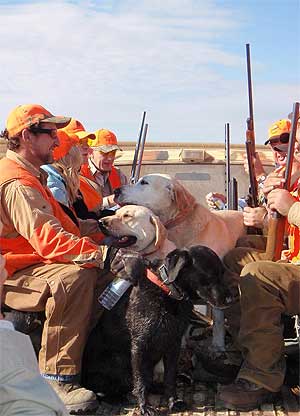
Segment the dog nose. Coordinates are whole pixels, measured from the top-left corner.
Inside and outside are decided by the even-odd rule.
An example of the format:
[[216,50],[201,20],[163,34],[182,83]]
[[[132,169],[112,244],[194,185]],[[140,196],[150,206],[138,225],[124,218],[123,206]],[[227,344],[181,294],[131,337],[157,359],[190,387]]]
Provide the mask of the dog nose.
[[100,219],[99,218],[98,223],[99,227],[102,232],[105,230],[106,230],[106,220]]
[[116,188],[114,191],[114,193],[115,197],[116,197],[120,196],[121,192],[121,188]]

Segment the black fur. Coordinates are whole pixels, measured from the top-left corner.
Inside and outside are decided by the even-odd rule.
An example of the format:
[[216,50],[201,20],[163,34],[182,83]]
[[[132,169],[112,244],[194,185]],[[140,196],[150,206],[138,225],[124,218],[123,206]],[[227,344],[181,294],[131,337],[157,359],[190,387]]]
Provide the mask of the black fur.
[[[148,394],[152,383],[154,366],[162,359],[164,364],[164,394],[167,400],[171,411],[182,411],[185,407],[182,401],[177,400],[176,391],[176,381],[177,363],[181,346],[181,339],[188,325],[193,306],[192,300],[201,297],[211,302],[215,300],[218,305],[225,305],[229,298],[228,291],[222,282],[223,266],[217,255],[206,247],[197,246],[187,250],[175,250],[168,255],[165,261],[169,276],[170,284],[174,284],[185,294],[184,301],[173,300],[144,276],[134,277],[137,282],[136,286],[130,289],[110,312],[105,311],[97,326],[91,334],[84,356],[83,384],[94,391],[99,392],[112,396],[120,396],[131,390],[133,384],[135,394],[141,414],[153,415],[156,411],[149,405]],[[131,376],[132,367],[133,383]]]

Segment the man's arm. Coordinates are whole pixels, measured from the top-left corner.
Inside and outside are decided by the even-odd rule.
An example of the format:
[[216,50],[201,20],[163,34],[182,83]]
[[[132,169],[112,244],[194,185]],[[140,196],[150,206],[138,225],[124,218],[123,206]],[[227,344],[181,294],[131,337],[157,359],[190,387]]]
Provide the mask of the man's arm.
[[300,201],[296,201],[298,202],[294,202],[294,203],[290,208],[288,214],[288,222],[293,225],[298,226],[296,227],[300,228]]
[[53,214],[52,207],[42,196],[38,190],[21,184],[17,180],[6,186],[3,190],[3,195],[6,205],[6,215],[9,215],[11,221],[16,231],[27,240],[41,257],[63,263],[74,263],[84,267],[92,267],[96,266],[103,267],[102,254],[102,249],[86,237],[80,238],[64,230],[63,226]]

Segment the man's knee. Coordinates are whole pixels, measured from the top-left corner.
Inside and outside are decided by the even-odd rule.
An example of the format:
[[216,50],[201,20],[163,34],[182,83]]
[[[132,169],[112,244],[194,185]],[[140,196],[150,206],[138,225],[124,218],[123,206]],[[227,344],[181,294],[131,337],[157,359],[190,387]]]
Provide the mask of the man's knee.
[[262,276],[266,277],[271,276],[274,272],[274,265],[276,269],[276,263],[268,261],[255,261],[250,263],[249,263],[244,266],[241,272],[241,277],[246,278],[244,277],[248,275],[251,276],[258,277],[258,278]]

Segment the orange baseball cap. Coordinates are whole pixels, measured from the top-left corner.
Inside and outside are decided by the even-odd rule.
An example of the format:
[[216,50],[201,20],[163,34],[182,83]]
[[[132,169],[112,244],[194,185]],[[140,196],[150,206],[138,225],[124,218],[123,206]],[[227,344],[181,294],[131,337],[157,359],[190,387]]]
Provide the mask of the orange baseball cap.
[[73,118],[72,117],[70,122],[64,129],[69,135],[70,133],[75,135],[80,139],[86,139],[90,138],[91,139],[95,139],[95,134],[91,132],[87,132],[81,122]]
[[57,131],[57,135],[59,140],[59,146],[54,149],[53,153],[53,157],[55,161],[56,161],[64,157],[70,150],[73,146],[75,146],[79,145],[79,141],[77,137],[74,135],[69,135],[62,129],[61,129]]
[[264,143],[265,145],[272,142],[273,139],[282,139],[283,143],[287,143],[289,140],[289,135],[291,128],[291,121],[288,119],[281,119],[271,125],[268,131],[268,140]]
[[57,128],[62,128],[66,126],[70,121],[70,117],[53,116],[50,112],[40,105],[36,104],[27,104],[25,105],[20,105],[11,111],[7,119],[6,124],[6,128],[10,137],[14,136],[21,132],[22,130],[42,121],[56,124]]
[[93,150],[97,150],[106,153],[110,152],[114,150],[121,150],[117,143],[117,139],[116,135],[112,132],[106,129],[100,129],[95,132],[95,138],[96,139],[92,140],[89,139],[88,143]]

